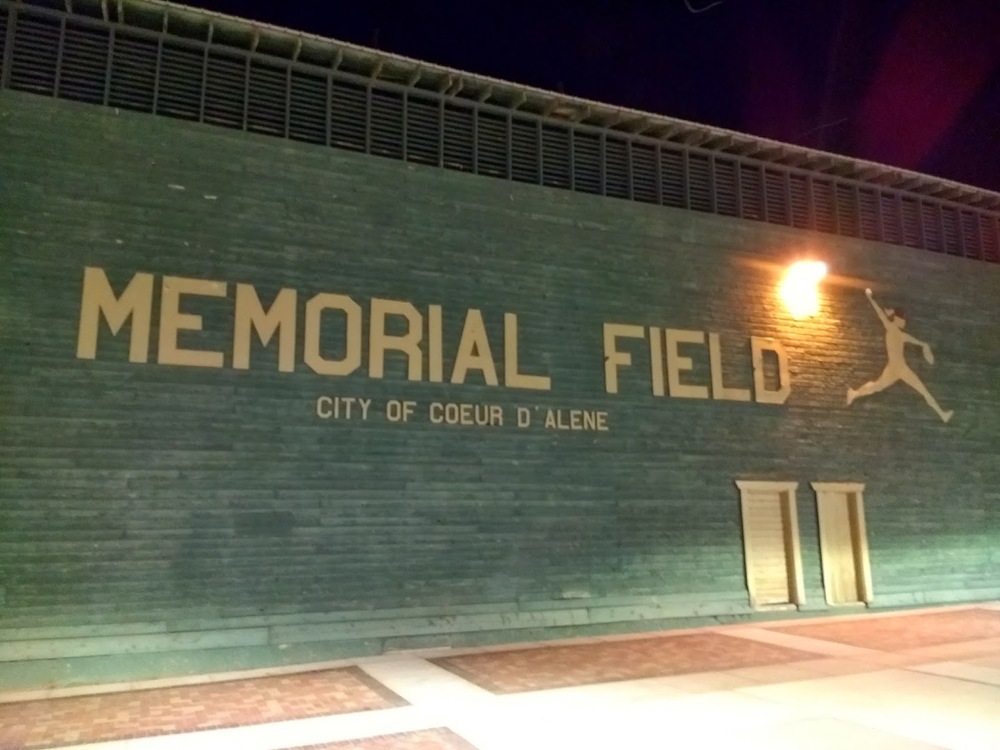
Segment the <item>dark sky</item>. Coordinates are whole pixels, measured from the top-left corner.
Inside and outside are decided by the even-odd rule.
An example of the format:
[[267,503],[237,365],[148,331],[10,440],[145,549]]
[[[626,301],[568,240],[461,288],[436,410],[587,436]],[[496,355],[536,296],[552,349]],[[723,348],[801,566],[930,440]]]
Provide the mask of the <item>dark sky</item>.
[[643,0],[425,1],[363,0],[359,2],[303,0],[186,0],[187,4],[289,27],[510,81],[885,163],[1000,191],[1000,0]]

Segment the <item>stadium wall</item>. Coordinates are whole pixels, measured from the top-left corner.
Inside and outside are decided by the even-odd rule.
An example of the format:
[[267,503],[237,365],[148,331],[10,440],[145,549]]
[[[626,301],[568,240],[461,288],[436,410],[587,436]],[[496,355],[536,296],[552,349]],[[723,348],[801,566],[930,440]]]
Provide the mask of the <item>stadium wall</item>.
[[[861,484],[871,609],[1000,597],[1000,466],[998,462],[1000,267],[926,251],[522,184],[5,90],[0,95],[0,592],[0,684],[21,687],[266,667],[429,647],[465,646],[612,633],[830,611],[813,482]],[[792,483],[799,590],[787,607],[761,605],[749,589],[740,482]],[[907,331],[933,348],[933,366],[909,346],[908,369],[953,416],[946,422],[904,381],[847,405],[846,394],[887,367],[885,332],[864,288],[883,306],[906,309]],[[792,260],[808,256],[828,263],[817,316],[796,321],[778,299],[780,275]]]

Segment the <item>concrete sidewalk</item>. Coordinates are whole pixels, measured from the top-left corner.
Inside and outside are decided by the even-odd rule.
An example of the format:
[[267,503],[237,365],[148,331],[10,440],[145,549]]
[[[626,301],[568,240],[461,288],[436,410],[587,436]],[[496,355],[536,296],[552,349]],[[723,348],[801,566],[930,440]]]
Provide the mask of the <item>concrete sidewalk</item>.
[[0,750],[70,747],[107,750],[349,748],[731,748],[1000,748],[1000,603],[895,613],[738,625],[619,638],[594,639],[487,650],[384,656],[297,673],[41,700],[9,694],[0,702]]

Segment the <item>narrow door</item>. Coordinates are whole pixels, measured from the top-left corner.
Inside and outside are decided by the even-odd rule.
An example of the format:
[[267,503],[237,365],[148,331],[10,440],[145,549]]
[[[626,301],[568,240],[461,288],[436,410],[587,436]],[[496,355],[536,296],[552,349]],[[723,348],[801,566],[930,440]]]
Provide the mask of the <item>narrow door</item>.
[[862,501],[863,485],[838,483],[813,483],[817,498],[822,568],[827,601],[832,606],[847,606],[867,603],[871,598],[870,567]]
[[802,600],[801,567],[794,495],[796,485],[792,483],[752,482],[737,482],[741,492],[741,508],[743,517],[744,547],[748,589],[752,606],[760,608],[798,605]]

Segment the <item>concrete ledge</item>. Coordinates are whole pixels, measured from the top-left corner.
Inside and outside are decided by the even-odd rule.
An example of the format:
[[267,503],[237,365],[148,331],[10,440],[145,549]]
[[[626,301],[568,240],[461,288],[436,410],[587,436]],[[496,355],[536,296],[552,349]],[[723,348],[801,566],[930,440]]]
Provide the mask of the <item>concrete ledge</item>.
[[341,666],[361,658],[381,654],[382,641],[373,640],[317,643],[280,649],[273,646],[208,649],[137,654],[128,654],[0,663],[0,702],[160,687],[263,676]]
[[[547,641],[546,630],[552,630],[555,638],[595,631],[615,633],[649,630],[659,625],[666,628],[686,627],[686,623],[701,625],[797,618],[839,611],[818,602],[795,611],[777,613],[752,611],[743,597],[722,597],[709,601],[689,596],[643,596],[599,599],[537,600],[477,605],[272,615],[226,618],[198,618],[168,622],[0,629],[0,663],[164,653],[201,652],[261,647],[284,652],[298,645],[385,641],[378,649],[420,648],[524,641],[526,637]],[[1000,587],[963,591],[910,592],[879,595],[867,609],[876,611],[940,604],[970,603],[1000,599]],[[350,651],[335,647],[333,651],[350,655]]]
[[745,596],[710,599],[687,595],[643,596],[537,600],[483,604],[228,617],[207,617],[202,614],[165,621],[98,625],[0,628],[0,662],[119,654],[298,643],[369,638],[388,638],[523,628],[577,626],[627,621],[750,614]]
[[4,643],[2,653],[2,662],[52,659],[162,652],[183,650],[200,651],[223,647],[258,646],[267,645],[267,629],[246,629],[210,630],[182,633],[52,639],[12,641]]
[[985,587],[969,590],[943,590],[923,592],[908,592],[888,594],[879,594],[878,589],[869,608],[876,609],[887,607],[914,607],[939,604],[968,604],[983,601],[990,601],[1000,598],[1000,587]]
[[466,632],[503,629],[512,630],[534,627],[560,627],[586,625],[588,621],[587,609],[579,608],[542,612],[478,615],[463,615],[434,618],[407,618],[360,622],[274,627],[270,629],[270,642],[276,644],[283,644],[354,638],[364,635],[371,637],[384,637]]
[[[310,639],[294,643],[261,642],[269,631],[263,628],[225,629],[120,638],[41,640],[4,643],[3,655],[8,656],[7,646],[17,646],[19,658],[0,661],[0,702],[243,678],[338,667],[369,657],[404,650],[419,650],[446,653],[467,649],[518,647],[561,641],[622,636],[642,636],[697,627],[812,619],[827,616],[855,618],[923,608],[915,605],[890,605],[881,601],[881,606],[847,614],[836,609],[769,612],[739,611],[734,602],[724,612],[614,620],[613,615],[635,615],[635,608],[612,607],[596,608],[596,614],[583,610],[557,610],[547,613],[439,618],[404,618],[379,622],[341,623],[332,629],[322,625],[303,625],[284,634]],[[941,605],[944,610],[1000,599],[996,597]]]

